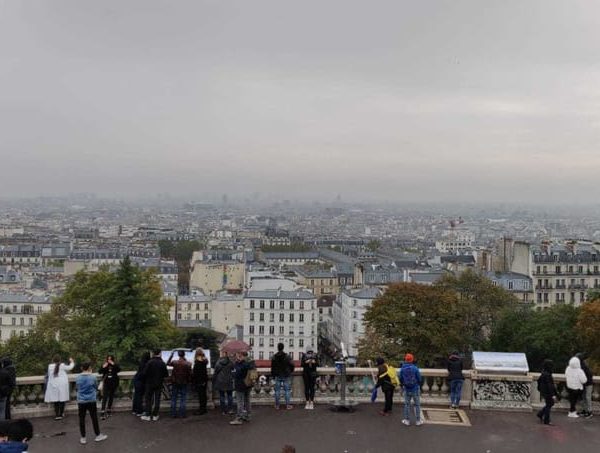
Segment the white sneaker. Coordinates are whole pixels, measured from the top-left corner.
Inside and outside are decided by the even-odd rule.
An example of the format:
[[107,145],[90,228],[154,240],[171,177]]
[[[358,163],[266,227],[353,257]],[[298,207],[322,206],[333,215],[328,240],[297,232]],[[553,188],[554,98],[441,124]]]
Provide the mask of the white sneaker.
[[87,442],[86,438],[85,437],[81,437],[80,440],[80,444],[81,444],[85,445]]
[[407,419],[403,419],[402,422],[404,425],[409,426],[410,426],[410,421]]
[[314,410],[314,402],[311,401],[310,404],[309,410],[310,408],[310,410]]
[[95,442],[100,442],[106,440],[108,436],[106,434],[102,434],[102,433],[95,437]]
[[424,422],[421,420],[417,420],[415,424],[416,426],[420,426],[423,425]]
[[152,419],[152,421],[157,421],[159,420],[159,416],[157,415],[158,416],[153,416]]
[[575,412],[569,412],[568,415],[568,417],[573,418],[579,418],[579,415]]
[[305,409],[306,410],[307,410],[311,409],[310,404],[310,402],[306,402]]
[[148,415],[144,415],[140,417],[141,420],[146,421],[151,421],[152,419],[152,417]]

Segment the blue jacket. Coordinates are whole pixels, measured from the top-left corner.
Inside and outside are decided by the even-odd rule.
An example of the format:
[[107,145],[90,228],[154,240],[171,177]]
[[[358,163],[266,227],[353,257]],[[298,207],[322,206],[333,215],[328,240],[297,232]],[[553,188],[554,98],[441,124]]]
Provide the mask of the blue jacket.
[[[412,363],[403,363],[401,368],[398,373],[401,384],[407,391],[412,392],[420,389],[420,385],[422,384],[422,377],[420,371],[418,367]],[[416,383],[412,384],[407,383],[407,379],[413,372],[415,377]]]
[[28,444],[21,442],[11,441],[6,442],[0,442],[0,453],[23,453],[28,451]]
[[95,375],[87,373],[82,373],[76,378],[77,394],[77,401],[80,403],[95,402],[97,398],[97,380]]

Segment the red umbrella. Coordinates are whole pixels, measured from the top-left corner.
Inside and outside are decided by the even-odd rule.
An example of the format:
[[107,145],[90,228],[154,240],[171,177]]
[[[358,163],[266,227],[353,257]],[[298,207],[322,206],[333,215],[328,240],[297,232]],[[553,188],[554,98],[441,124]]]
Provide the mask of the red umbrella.
[[242,341],[238,340],[232,340],[227,343],[222,347],[222,351],[223,351],[230,354],[234,353],[243,352],[248,352],[251,348],[249,345]]

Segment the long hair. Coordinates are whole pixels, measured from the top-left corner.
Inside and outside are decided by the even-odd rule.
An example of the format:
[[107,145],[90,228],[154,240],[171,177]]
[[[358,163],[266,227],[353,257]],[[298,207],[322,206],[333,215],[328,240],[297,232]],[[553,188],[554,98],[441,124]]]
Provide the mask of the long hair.
[[61,360],[59,355],[54,355],[52,361],[55,365],[53,372],[54,377],[57,377],[59,373],[60,367],[60,360]]
[[207,360],[203,350],[202,348],[197,348],[195,352],[195,355],[194,360],[197,361],[203,361]]

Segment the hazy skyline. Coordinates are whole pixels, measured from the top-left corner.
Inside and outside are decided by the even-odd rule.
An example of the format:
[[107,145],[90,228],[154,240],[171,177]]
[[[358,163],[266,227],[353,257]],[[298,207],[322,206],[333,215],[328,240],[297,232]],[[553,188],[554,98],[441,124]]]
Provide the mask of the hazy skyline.
[[293,199],[333,199],[338,192],[345,200],[570,202],[597,201],[600,159],[600,3],[592,1],[429,1],[229,1],[38,1],[0,0],[0,145],[1,191],[3,196],[94,192],[111,195],[227,193],[239,197],[257,192]]

